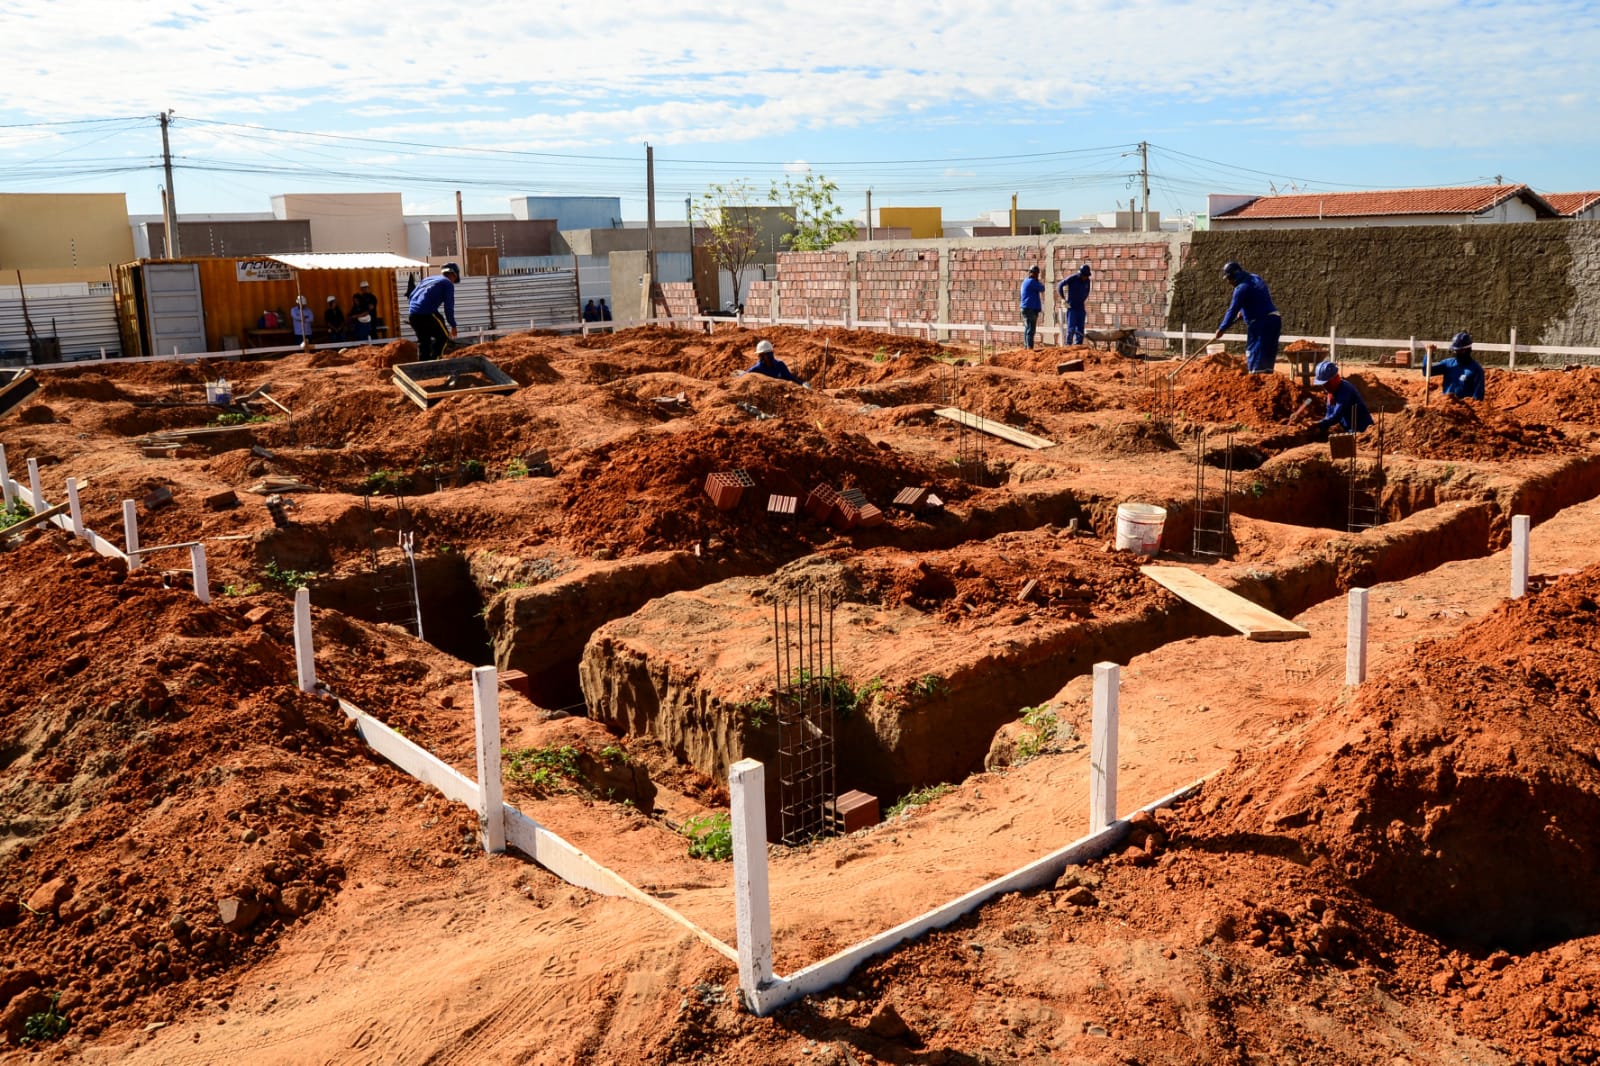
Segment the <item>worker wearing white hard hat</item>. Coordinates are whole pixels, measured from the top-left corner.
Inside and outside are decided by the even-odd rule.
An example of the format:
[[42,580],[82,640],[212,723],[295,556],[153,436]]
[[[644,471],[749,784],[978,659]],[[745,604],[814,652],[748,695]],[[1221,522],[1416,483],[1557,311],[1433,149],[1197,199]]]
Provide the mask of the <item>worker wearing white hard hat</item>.
[[804,381],[793,373],[784,362],[776,358],[774,345],[768,340],[762,340],[757,344],[756,351],[757,362],[745,370],[742,374],[758,374],[803,385]]

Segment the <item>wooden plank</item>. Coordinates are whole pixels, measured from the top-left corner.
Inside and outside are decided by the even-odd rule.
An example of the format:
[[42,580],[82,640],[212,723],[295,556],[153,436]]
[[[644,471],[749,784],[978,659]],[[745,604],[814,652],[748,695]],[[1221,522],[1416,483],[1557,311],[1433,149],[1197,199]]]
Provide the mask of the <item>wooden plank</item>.
[[1202,575],[1182,567],[1149,565],[1140,568],[1142,573],[1186,601],[1200,608],[1252,640],[1259,641],[1291,640],[1309,637],[1308,630],[1214,583]]
[[954,408],[941,408],[932,412],[936,415],[1027,448],[1038,450],[1056,446],[1056,442],[1051,441],[994,421]]

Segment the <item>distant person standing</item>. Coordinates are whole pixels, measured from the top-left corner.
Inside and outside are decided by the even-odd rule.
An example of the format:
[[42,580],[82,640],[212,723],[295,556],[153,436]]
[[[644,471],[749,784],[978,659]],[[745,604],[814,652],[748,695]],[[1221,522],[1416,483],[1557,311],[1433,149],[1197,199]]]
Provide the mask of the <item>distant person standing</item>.
[[[1444,377],[1441,388],[1444,394],[1458,398],[1482,401],[1484,397],[1485,374],[1482,366],[1474,359],[1472,336],[1466,332],[1457,332],[1450,345],[1450,358],[1431,362],[1429,376],[1438,375]],[[1427,344],[1427,350],[1430,354],[1437,350],[1435,345]]]
[[594,299],[589,299],[582,310],[582,321],[589,323],[600,321],[600,313]]
[[307,348],[311,347],[315,326],[315,316],[308,304],[306,297],[302,295],[296,297],[296,301],[290,312],[293,333],[297,341]]
[[611,310],[608,305],[606,299],[600,298],[598,308],[600,315],[600,320],[604,322],[611,322],[613,317]]
[[350,328],[354,340],[365,341],[372,339],[375,335],[378,317],[378,299],[371,291],[368,283],[363,280],[359,284],[357,292],[353,296],[349,314]]
[[1057,295],[1066,301],[1066,326],[1062,341],[1063,345],[1084,344],[1086,319],[1086,301],[1091,289],[1091,267],[1084,263],[1076,273],[1058,282]]
[[1234,288],[1230,305],[1210,343],[1218,341],[1231,323],[1242,314],[1247,325],[1247,371],[1253,374],[1273,373],[1281,330],[1281,317],[1271,298],[1267,285],[1259,276],[1248,272],[1237,261],[1231,261],[1223,266],[1223,275]]
[[1042,310],[1042,299],[1045,289],[1039,278],[1041,269],[1037,266],[1032,266],[1021,284],[1020,295],[1020,306],[1024,324],[1024,344],[1027,349],[1034,349],[1038,318]]
[[457,332],[454,310],[455,287],[460,277],[459,267],[454,263],[447,263],[441,269],[440,274],[426,279],[419,283],[408,301],[409,322],[416,334],[420,361],[428,361],[441,358],[449,341]]
[[330,339],[336,341],[342,341],[346,339],[346,318],[338,303],[338,298],[330,295],[326,299],[326,306],[323,318],[323,323],[329,334]]

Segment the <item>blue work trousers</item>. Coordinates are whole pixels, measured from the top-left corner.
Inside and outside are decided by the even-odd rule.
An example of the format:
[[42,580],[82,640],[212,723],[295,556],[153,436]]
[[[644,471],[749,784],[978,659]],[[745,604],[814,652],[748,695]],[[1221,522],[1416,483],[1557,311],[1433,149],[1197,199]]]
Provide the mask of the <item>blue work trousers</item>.
[[1066,333],[1062,343],[1068,345],[1084,343],[1084,335],[1086,320],[1086,309],[1068,307],[1066,314]]
[[1281,329],[1281,316],[1270,314],[1247,324],[1247,370],[1251,373],[1270,373],[1274,371]]
[[1040,314],[1040,310],[1022,310],[1024,322],[1024,343],[1026,348],[1034,349],[1038,318]]

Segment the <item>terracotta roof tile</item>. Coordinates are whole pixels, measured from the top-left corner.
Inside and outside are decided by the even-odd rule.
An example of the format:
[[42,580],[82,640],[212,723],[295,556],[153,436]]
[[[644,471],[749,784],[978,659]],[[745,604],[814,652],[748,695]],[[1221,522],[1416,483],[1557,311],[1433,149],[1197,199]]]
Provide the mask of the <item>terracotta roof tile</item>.
[[1586,192],[1544,194],[1544,199],[1564,217],[1575,216],[1600,201],[1600,191],[1588,191]]
[[1315,193],[1260,197],[1246,204],[1218,214],[1218,218],[1242,219],[1255,218],[1309,218],[1441,214],[1478,214],[1518,195],[1533,198],[1536,208],[1544,205],[1542,199],[1525,185],[1494,185],[1478,187],[1432,188],[1342,193]]

